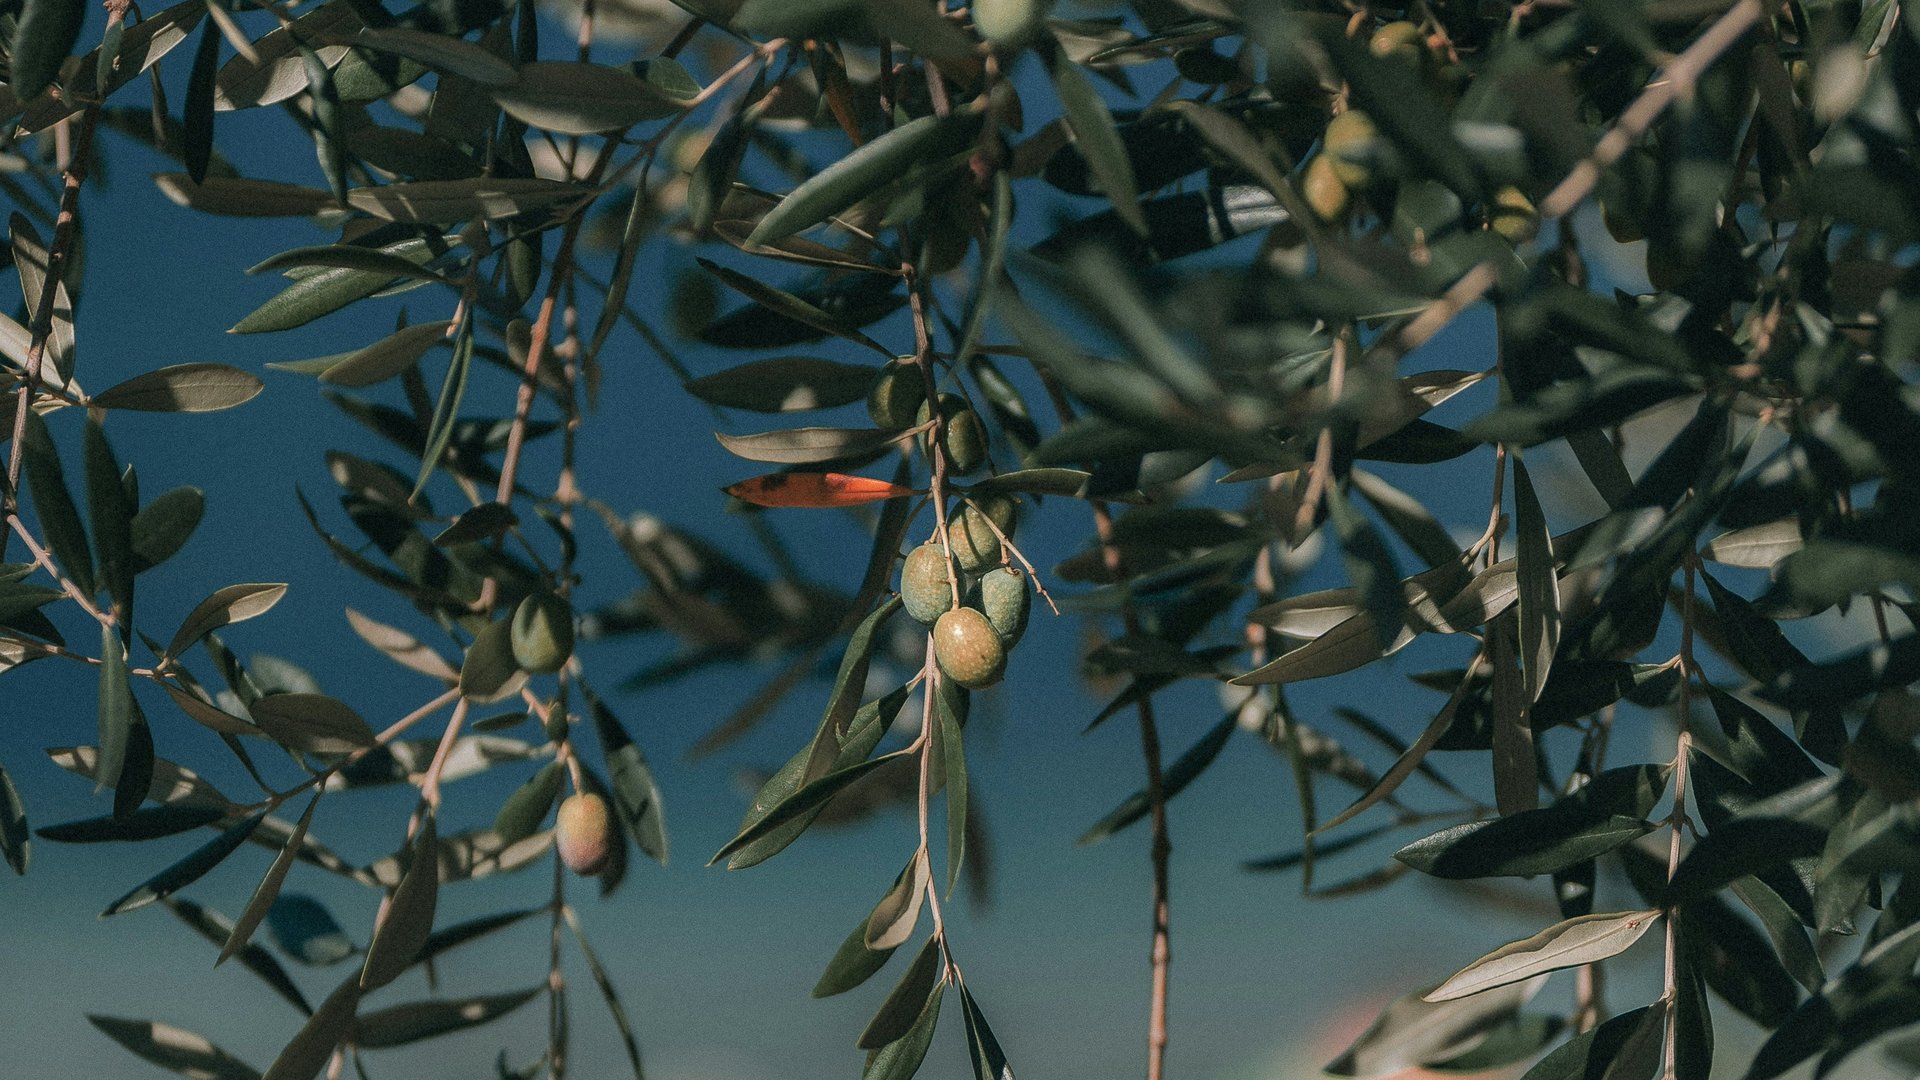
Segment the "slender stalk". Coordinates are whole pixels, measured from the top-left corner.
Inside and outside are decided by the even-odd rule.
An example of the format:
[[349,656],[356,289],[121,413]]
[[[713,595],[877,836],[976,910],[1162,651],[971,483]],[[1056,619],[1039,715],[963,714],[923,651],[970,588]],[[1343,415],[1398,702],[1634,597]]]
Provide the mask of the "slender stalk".
[[[1136,707],[1145,770],[1151,832],[1149,855],[1151,864],[1151,975],[1148,1030],[1147,1079],[1162,1080],[1169,1036],[1168,1011],[1172,954],[1170,919],[1170,857],[1172,848],[1166,809],[1166,795],[1161,749],[1151,694],[1142,694]],[[1118,580],[1124,569],[1123,555],[1113,539],[1113,517],[1105,501],[1089,500],[1108,575]],[[1063,424],[1072,420],[1075,412],[1062,390],[1043,368],[1036,369]],[[1123,622],[1128,634],[1141,632],[1137,613],[1129,600],[1122,608]]]
[[[49,247],[42,290],[29,324],[30,337],[25,370],[16,399],[6,471],[6,515],[17,520],[17,502],[27,415],[42,378],[46,346],[51,333],[56,299],[62,290],[66,268],[76,233],[79,196],[90,169],[95,128],[101,108],[96,101],[83,109],[71,158],[63,172],[61,199]],[[10,534],[0,530],[0,559],[4,559]],[[113,16],[116,20],[124,15],[125,6],[119,6]]]
[[[1682,856],[1682,834],[1688,823],[1686,806],[1691,738],[1689,719],[1692,680],[1696,669],[1693,652],[1696,557],[1690,551],[1685,559],[1681,638],[1678,660],[1681,679],[1678,696],[1676,749],[1673,764],[1674,788],[1668,825],[1670,830],[1667,876],[1670,882],[1677,872]],[[1676,1080],[1678,1023],[1677,995],[1678,975],[1677,906],[1670,905],[1665,912],[1665,954],[1663,970],[1663,992],[1667,1002],[1665,1044],[1663,1055],[1663,1080]]]

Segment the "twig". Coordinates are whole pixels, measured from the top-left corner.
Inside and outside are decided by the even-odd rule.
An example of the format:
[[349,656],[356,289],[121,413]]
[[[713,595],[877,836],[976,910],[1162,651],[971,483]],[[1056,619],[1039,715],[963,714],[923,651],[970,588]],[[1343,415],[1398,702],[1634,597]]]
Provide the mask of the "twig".
[[[30,322],[26,369],[17,394],[6,472],[6,512],[10,518],[17,518],[17,503],[27,419],[33,396],[40,383],[58,295],[64,291],[65,271],[76,231],[79,194],[89,172],[94,133],[101,106],[94,101],[83,110],[73,154],[64,171],[62,193],[54,231],[48,246],[41,293]],[[8,543],[8,534],[0,530],[0,559],[4,559]]]
[[[1693,652],[1696,557],[1690,550],[1684,560],[1681,640],[1677,657],[1680,679],[1677,707],[1676,749],[1673,764],[1674,787],[1669,821],[1670,835],[1667,878],[1670,882],[1677,872],[1682,856],[1682,834],[1688,823],[1686,806],[1691,738],[1688,715],[1691,703],[1691,684],[1696,668]],[[1677,906],[1669,905],[1665,913],[1665,956],[1663,970],[1664,997],[1667,1002],[1665,1047],[1663,1055],[1663,1080],[1676,1080],[1678,1028],[1677,990],[1678,976]]]
[[1568,213],[1592,191],[1604,169],[1620,157],[1677,98],[1690,95],[1699,76],[1764,16],[1764,7],[1758,0],[1740,0],[1661,71],[1661,78],[1649,83],[1616,121],[1599,143],[1539,205],[1543,218],[1558,218]]

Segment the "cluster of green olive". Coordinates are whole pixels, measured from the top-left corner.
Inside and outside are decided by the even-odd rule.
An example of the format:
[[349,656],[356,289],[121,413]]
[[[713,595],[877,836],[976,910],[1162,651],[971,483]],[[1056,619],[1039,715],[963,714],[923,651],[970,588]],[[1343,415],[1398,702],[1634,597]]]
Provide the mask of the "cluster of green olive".
[[[925,377],[911,358],[882,366],[870,388],[867,400],[868,414],[878,428],[900,430],[927,424],[932,418],[932,409],[937,406],[942,416],[942,443],[950,476],[963,476],[976,472],[986,465],[988,454],[988,432],[981,418],[959,395],[942,392],[931,405],[926,396]],[[921,448],[931,454],[930,440],[923,436]]]
[[[1004,674],[1008,653],[1024,634],[1030,610],[1029,582],[1023,572],[1004,561],[1002,535],[1011,539],[1019,505],[1007,496],[988,495],[972,500],[948,520],[944,545],[938,537],[914,549],[903,562],[899,592],[908,615],[932,628],[934,658],[944,676],[971,690],[996,684]],[[957,586],[951,574],[957,569],[961,577]],[[956,593],[963,602],[955,607]]]
[[[1344,221],[1352,208],[1355,195],[1365,194],[1381,180],[1375,169],[1380,133],[1372,118],[1362,109],[1348,108],[1332,118],[1323,134],[1321,152],[1307,164],[1301,179],[1303,197],[1313,213],[1327,224]],[[1400,20],[1381,25],[1370,37],[1368,47],[1373,56],[1408,67],[1446,93],[1465,75],[1460,65],[1441,65],[1427,43],[1426,35],[1412,21]],[[1487,227],[1515,245],[1530,240],[1539,232],[1539,214],[1534,204],[1521,189],[1510,185],[1497,190],[1487,206]]]

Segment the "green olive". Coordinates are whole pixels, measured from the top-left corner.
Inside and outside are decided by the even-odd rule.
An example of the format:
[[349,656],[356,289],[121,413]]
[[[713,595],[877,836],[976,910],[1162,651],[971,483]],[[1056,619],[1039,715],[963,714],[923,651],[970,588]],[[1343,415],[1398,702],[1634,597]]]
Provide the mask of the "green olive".
[[1424,35],[1414,22],[1401,20],[1388,23],[1376,30],[1369,40],[1369,49],[1374,56],[1405,63],[1417,68],[1423,63],[1427,55]]
[[1030,43],[1040,33],[1051,5],[1051,0],[973,0],[970,9],[976,30],[988,41],[1003,49],[1015,49]]
[[939,543],[928,543],[915,548],[906,558],[902,567],[900,592],[904,606],[910,616],[921,623],[930,625],[952,607],[953,591],[946,558]]
[[977,587],[978,606],[993,627],[1000,635],[1006,648],[1010,649],[1017,645],[1025,631],[1030,611],[1031,593],[1027,576],[1017,568],[999,567],[989,571],[981,577]]
[[1351,201],[1349,189],[1340,179],[1328,155],[1322,152],[1307,165],[1303,180],[1303,195],[1310,209],[1324,222],[1332,223],[1343,219],[1350,207]]
[[516,608],[510,628],[511,649],[516,662],[523,670],[534,673],[551,673],[559,670],[571,655],[574,642],[573,611],[565,599],[550,593],[534,593],[525,597]]
[[997,683],[1004,674],[1006,659],[1005,646],[1000,636],[984,614],[971,608],[958,608],[941,615],[934,625],[933,635],[935,659],[944,674],[960,685],[969,689],[980,689]]
[[947,527],[949,544],[955,560],[963,571],[971,573],[978,572],[1000,561],[1002,546],[987,517],[969,507],[965,507],[950,519]]
[[1373,170],[1368,154],[1379,136],[1378,129],[1366,112],[1356,109],[1349,109],[1330,120],[1323,137],[1323,151],[1334,173],[1348,190],[1364,189],[1373,182]]
[[[977,414],[957,395],[943,392],[938,398],[939,408],[946,421],[944,442],[950,475],[967,475],[980,469],[986,463],[988,438],[985,426]],[[916,414],[915,425],[927,423],[931,418],[929,403],[923,401]],[[931,445],[923,439],[923,450]]]
[[910,357],[881,366],[870,387],[867,398],[869,416],[877,427],[889,430],[898,430],[912,426],[916,415],[925,401],[925,380],[922,372]]

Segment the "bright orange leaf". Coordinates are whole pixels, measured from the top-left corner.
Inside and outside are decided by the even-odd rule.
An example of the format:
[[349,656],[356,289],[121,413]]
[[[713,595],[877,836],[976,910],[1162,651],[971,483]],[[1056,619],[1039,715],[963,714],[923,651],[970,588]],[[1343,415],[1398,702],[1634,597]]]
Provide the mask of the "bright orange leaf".
[[826,508],[843,507],[919,494],[915,489],[872,478],[838,473],[772,473],[739,482],[724,489],[730,495],[760,506]]

